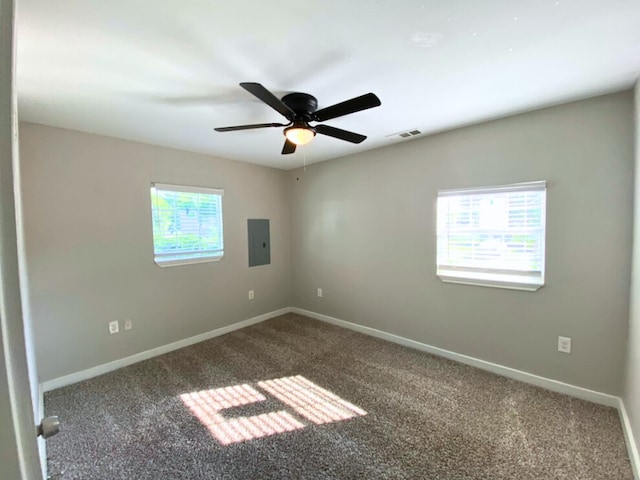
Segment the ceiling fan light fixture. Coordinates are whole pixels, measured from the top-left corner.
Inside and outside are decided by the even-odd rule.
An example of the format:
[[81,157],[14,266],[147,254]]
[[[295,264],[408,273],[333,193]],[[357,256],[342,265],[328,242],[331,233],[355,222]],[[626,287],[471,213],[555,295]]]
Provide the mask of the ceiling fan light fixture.
[[308,143],[315,137],[316,133],[315,129],[308,126],[295,125],[284,129],[284,134],[289,141],[297,145],[303,145]]

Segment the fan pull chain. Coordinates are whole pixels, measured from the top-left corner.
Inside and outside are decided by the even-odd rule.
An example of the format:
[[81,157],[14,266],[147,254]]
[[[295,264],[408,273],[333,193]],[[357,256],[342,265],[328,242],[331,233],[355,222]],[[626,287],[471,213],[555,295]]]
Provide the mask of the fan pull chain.
[[306,145],[304,145],[302,146],[303,154],[303,172],[306,172]]

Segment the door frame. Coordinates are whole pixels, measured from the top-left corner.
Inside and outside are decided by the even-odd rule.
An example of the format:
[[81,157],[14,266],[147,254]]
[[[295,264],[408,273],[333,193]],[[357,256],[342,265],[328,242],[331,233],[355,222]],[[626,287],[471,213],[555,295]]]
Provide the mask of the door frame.
[[43,476],[39,457],[34,412],[39,392],[32,392],[32,379],[37,386],[36,375],[28,360],[27,338],[23,319],[15,203],[15,168],[18,164],[18,140],[17,103],[15,83],[15,0],[0,0],[0,417],[2,425],[0,429],[0,456],[4,478],[27,480],[42,480]]

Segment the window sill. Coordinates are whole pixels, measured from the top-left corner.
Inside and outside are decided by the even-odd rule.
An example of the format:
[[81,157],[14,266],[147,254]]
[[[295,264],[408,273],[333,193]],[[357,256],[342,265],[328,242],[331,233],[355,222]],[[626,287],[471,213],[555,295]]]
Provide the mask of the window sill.
[[187,265],[192,264],[205,263],[216,262],[221,260],[225,256],[223,255],[212,257],[205,257],[184,259],[172,260],[154,260],[156,265],[163,268],[168,267]]
[[454,283],[468,285],[488,287],[528,291],[536,291],[544,285],[544,279],[538,276],[531,276],[478,272],[455,271],[443,269],[437,270],[437,275],[444,283]]

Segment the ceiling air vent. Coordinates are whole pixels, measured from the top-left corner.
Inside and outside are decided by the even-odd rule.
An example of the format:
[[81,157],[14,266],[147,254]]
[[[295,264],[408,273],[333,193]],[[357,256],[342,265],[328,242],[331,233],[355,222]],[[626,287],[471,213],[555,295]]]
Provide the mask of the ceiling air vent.
[[413,129],[411,130],[399,132],[393,134],[387,135],[387,139],[388,138],[394,137],[407,138],[418,135],[422,133],[419,129]]

